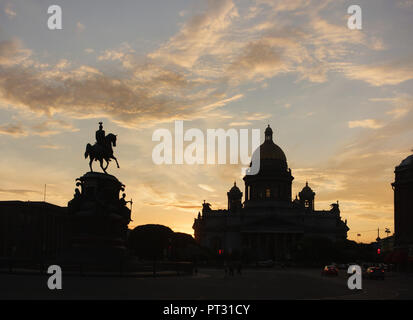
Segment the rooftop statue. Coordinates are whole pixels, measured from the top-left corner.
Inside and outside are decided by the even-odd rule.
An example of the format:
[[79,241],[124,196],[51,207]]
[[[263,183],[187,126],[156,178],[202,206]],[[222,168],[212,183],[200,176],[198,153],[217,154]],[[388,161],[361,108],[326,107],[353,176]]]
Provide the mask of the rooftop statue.
[[[106,136],[103,127],[102,122],[99,122],[99,130],[96,131],[96,142],[93,146],[88,143],[86,147],[85,158],[89,156],[90,160],[89,165],[91,172],[93,172],[92,165],[93,160],[100,162],[100,166],[105,173],[111,159],[115,160],[118,168],[120,167],[116,158],[113,154],[112,146],[116,148],[116,143],[117,135],[110,133]],[[103,160],[107,161],[106,162],[106,166],[103,168]]]
[[211,205],[210,203],[206,203],[204,199],[204,203],[202,204],[203,208],[202,212],[203,210],[203,212],[207,212],[211,211]]

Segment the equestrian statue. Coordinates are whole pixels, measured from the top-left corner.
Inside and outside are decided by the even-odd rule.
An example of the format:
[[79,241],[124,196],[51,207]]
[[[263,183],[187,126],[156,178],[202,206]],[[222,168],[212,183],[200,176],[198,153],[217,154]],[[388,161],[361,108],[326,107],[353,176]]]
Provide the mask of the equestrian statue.
[[[90,157],[89,165],[91,172],[93,172],[92,165],[93,160],[100,162],[100,166],[105,173],[111,159],[115,160],[118,168],[120,167],[116,158],[113,154],[112,146],[116,148],[116,143],[117,135],[110,133],[106,136],[103,127],[102,122],[99,122],[99,130],[96,131],[96,142],[93,146],[89,143],[87,144],[85,154],[85,158]],[[106,166],[103,168],[103,160],[107,161],[106,162]]]

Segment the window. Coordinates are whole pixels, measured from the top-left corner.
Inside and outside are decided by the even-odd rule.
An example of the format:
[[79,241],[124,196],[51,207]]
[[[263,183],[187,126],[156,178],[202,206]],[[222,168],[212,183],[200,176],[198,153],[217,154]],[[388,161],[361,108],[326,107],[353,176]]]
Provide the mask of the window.
[[271,190],[267,188],[266,191],[266,198],[270,198],[271,196]]
[[305,200],[305,207],[308,208],[309,208],[310,205],[309,200]]

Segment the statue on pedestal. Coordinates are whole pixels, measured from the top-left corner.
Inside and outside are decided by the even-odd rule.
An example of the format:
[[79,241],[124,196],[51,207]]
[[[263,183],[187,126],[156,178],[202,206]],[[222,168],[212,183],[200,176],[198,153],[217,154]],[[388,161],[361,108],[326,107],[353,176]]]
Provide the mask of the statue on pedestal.
[[[99,129],[96,133],[96,142],[93,146],[88,143],[85,155],[90,157],[90,164],[91,171],[76,179],[76,187],[74,197],[68,204],[68,209],[72,219],[72,227],[73,238],[72,245],[76,256],[94,257],[99,260],[98,256],[104,259],[124,255],[126,251],[125,243],[127,234],[128,226],[131,220],[131,211],[126,205],[132,201],[126,201],[125,186],[114,176],[107,173],[106,169],[111,158],[118,162],[113,155],[112,144],[116,147],[116,136],[112,134],[105,135],[101,121]],[[100,160],[104,173],[97,172],[93,172],[91,165],[93,160]],[[106,168],[102,166],[103,159],[107,162]],[[123,193],[122,197],[119,196]]]

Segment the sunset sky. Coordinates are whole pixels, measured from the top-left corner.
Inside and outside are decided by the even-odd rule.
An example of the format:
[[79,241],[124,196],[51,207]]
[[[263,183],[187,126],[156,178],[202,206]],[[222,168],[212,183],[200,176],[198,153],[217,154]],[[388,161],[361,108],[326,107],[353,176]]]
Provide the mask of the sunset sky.
[[[184,129],[198,128],[205,132],[208,128],[264,129],[269,123],[274,131],[274,140],[284,151],[293,175],[293,195],[299,192],[307,180],[316,193],[316,210],[329,209],[330,204],[339,200],[342,217],[348,220],[349,238],[367,242],[376,239],[378,226],[383,238],[385,226],[393,230],[393,192],[390,185],[394,180],[394,167],[410,154],[413,144],[413,0],[360,0],[356,1],[326,0],[273,0],[239,1],[234,0],[112,1],[107,0],[49,1],[0,0],[0,200],[43,200],[43,188],[47,184],[47,201],[64,206],[73,196],[76,178],[88,171],[88,161],[83,158],[86,143],[94,143],[99,121],[103,121],[106,132],[118,133],[118,144],[114,151],[120,163],[120,170],[112,163],[108,170],[126,185],[127,199],[133,198],[133,226],[149,223],[165,224],[174,230],[193,234],[192,224],[205,198],[215,208],[226,208],[226,194],[235,180],[244,192],[239,165],[155,165],[152,160],[152,133],[159,128],[173,129],[174,120],[184,120]],[[363,21],[362,30],[347,29],[347,8],[353,4],[361,5]],[[55,3],[63,9],[63,30],[49,30],[47,8]]]

